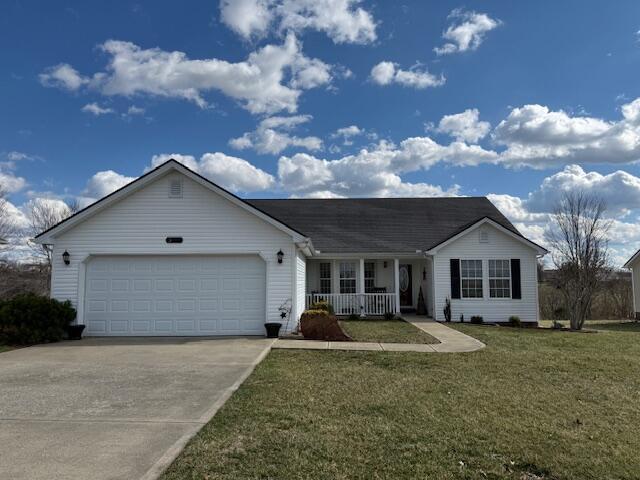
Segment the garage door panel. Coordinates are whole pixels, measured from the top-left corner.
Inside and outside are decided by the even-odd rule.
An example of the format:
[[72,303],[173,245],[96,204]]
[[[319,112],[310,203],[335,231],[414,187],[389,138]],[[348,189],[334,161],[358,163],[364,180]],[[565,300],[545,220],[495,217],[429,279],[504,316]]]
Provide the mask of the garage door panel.
[[112,257],[94,257],[88,264],[85,297],[85,321],[88,335],[218,335],[263,334],[265,299],[265,264],[258,256],[227,257],[223,256],[168,256]]

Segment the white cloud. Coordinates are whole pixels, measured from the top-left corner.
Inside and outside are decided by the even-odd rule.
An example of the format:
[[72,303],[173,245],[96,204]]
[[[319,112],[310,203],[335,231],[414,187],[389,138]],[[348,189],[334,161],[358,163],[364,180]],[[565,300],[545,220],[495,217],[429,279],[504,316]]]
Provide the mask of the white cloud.
[[419,65],[415,65],[408,70],[401,70],[397,65],[389,61],[383,61],[373,67],[370,75],[373,82],[379,85],[388,85],[394,83],[407,87],[422,89],[430,87],[435,87],[443,85],[446,81],[443,75],[437,76],[430,73],[426,69],[421,69]]
[[[301,50],[301,45],[293,34],[288,34],[282,45],[268,45],[250,54],[246,60],[235,63],[217,59],[190,60],[185,53],[177,51],[169,52],[156,48],[144,49],[130,42],[109,40],[100,46],[101,50],[111,57],[105,71],[97,73],[89,80],[74,84],[74,91],[84,84],[108,96],[118,95],[128,97],[138,94],[143,94],[184,99],[195,103],[204,109],[210,103],[202,96],[207,92],[216,90],[240,102],[243,107],[255,114],[283,111],[296,112],[299,97],[303,90],[327,84],[331,81],[331,67],[319,60],[305,57]],[[64,86],[70,83],[53,83],[46,81],[53,86]]]
[[246,160],[216,152],[217,153],[206,153],[201,157],[199,165],[199,173],[225,188],[237,192],[251,192],[267,190],[273,186],[275,182],[273,176],[251,164]]
[[350,138],[354,136],[360,135],[364,133],[364,130],[355,125],[351,125],[351,126],[340,128],[335,131],[332,135],[333,138],[341,137],[344,138]]
[[172,154],[161,154],[152,156],[151,168],[155,168],[172,158],[215,183],[229,190],[239,193],[245,193],[266,190],[273,187],[275,183],[273,176],[249,163],[248,161],[219,152],[205,153],[197,161],[192,155]]
[[366,44],[376,40],[376,25],[371,14],[358,6],[359,0],[220,0],[221,21],[242,37],[248,39],[265,36],[272,25],[280,33],[289,31],[300,32],[308,29],[323,32],[336,43],[347,43]]
[[491,126],[489,122],[479,121],[479,111],[476,109],[468,109],[463,112],[458,114],[446,115],[440,120],[437,131],[441,133],[445,133],[450,135],[459,141],[463,141],[471,143],[476,143],[490,132]]
[[447,41],[443,46],[434,48],[437,55],[444,55],[472,50],[476,50],[484,40],[486,34],[502,24],[500,20],[491,18],[487,14],[470,11],[465,11],[461,9],[455,9],[447,16],[454,21],[441,36]]
[[95,102],[84,105],[81,110],[84,112],[93,114],[95,116],[99,116],[107,114],[110,114],[114,113],[114,110],[110,108],[101,107],[98,103]]
[[131,177],[125,176],[111,170],[96,172],[87,182],[83,195],[92,199],[99,199],[115,191],[136,179],[136,177]]
[[127,116],[131,116],[144,115],[146,111],[144,108],[138,107],[134,105],[131,105],[127,110],[126,114]]
[[526,203],[529,210],[535,212],[550,212],[561,198],[568,192],[579,191],[591,196],[596,196],[601,198],[605,201],[609,215],[627,215],[631,210],[640,209],[640,178],[621,170],[604,175],[595,171],[587,172],[581,167],[577,165],[569,165],[559,172],[545,178],[538,189],[530,193]]
[[454,165],[473,165],[481,163],[494,163],[497,157],[497,153],[485,150],[478,146],[470,146],[460,142],[454,142],[448,145],[441,145],[426,137],[413,137],[405,140],[398,146],[381,142],[373,149],[363,149],[355,155],[349,155],[333,160],[321,159],[308,154],[297,154],[290,157],[284,156],[279,159],[278,166],[279,179],[284,190],[298,196],[312,196],[322,192],[322,196],[328,192],[340,196],[435,196],[457,193],[459,187],[453,186],[447,190],[425,183],[407,183],[402,180],[401,175],[405,173],[428,169],[438,163],[444,162]]
[[43,86],[50,87],[55,87],[65,89],[71,91],[75,91],[90,82],[88,78],[84,77],[70,65],[65,63],[62,63],[48,68],[42,73],[39,76],[40,81]]
[[221,21],[238,34],[247,39],[254,37],[261,37],[266,33],[272,20],[273,15],[269,8],[270,0],[220,0]]
[[527,105],[512,109],[507,118],[496,127],[493,133],[493,139],[498,144],[503,145],[507,148],[501,155],[503,161],[508,164],[539,168],[570,163],[627,163],[640,160],[640,124],[637,111],[640,107],[640,101],[636,100],[621,107],[623,118],[615,122],[606,121],[598,118],[585,116],[572,116],[562,110],[554,111],[543,105]]
[[287,117],[269,117],[261,121],[255,131],[245,133],[240,137],[229,140],[229,144],[233,147],[240,150],[251,148],[255,149],[257,152],[265,154],[277,154],[290,147],[297,147],[304,148],[308,150],[318,150],[322,148],[322,140],[316,136],[298,137],[287,133],[303,123],[309,122],[312,118],[310,115],[299,115]]
[[27,184],[25,179],[15,174],[16,162],[23,160],[29,160],[35,158],[21,152],[12,151],[5,154],[7,161],[0,162],[0,191],[3,191],[7,193],[15,193],[25,188]]

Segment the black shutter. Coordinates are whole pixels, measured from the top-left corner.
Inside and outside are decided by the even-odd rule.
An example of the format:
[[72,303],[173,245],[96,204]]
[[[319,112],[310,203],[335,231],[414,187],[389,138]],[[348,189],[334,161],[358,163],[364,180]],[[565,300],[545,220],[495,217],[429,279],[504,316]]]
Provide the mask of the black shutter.
[[520,259],[511,259],[511,269],[512,291],[512,299],[522,299],[521,292],[521,282],[520,263]]
[[460,299],[460,259],[450,259],[450,267],[451,289],[451,299]]

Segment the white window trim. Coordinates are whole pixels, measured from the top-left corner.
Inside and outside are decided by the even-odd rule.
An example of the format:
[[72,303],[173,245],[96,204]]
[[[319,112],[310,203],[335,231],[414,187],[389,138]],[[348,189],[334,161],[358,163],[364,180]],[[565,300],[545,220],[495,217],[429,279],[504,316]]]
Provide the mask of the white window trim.
[[[488,293],[485,289],[487,284],[485,277],[485,271],[486,273],[485,264],[485,260],[480,258],[474,257],[470,257],[466,258],[460,258],[459,268],[460,270],[459,274],[460,278],[460,300],[471,301],[481,301],[486,299]],[[462,283],[463,279],[462,272],[462,261],[480,261],[482,269],[482,277],[480,277],[482,281],[482,297],[464,297]]]
[[[512,300],[513,289],[513,285],[511,273],[511,259],[503,258],[491,258],[486,260],[487,264],[487,278],[488,298],[489,300],[494,301],[494,300],[499,301]],[[507,277],[491,277],[489,271],[489,262],[492,261],[497,261],[495,260],[505,261],[508,263],[509,281],[509,297],[492,297],[491,292],[490,279],[504,279]]]

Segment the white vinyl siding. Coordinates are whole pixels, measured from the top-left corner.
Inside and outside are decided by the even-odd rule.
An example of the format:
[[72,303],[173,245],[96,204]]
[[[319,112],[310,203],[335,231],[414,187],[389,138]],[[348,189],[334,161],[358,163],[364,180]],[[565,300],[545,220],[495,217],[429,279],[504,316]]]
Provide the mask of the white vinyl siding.
[[303,253],[297,251],[296,256],[296,278],[295,282],[296,296],[296,302],[295,309],[291,312],[292,318],[290,323],[296,323],[300,316],[303,312],[305,307],[305,299],[306,287],[305,283],[306,279],[306,259]]
[[[433,266],[434,270],[434,319],[444,320],[443,310],[446,297],[451,297],[450,259],[466,259],[483,260],[483,298],[451,299],[452,321],[459,321],[462,314],[468,322],[471,316],[478,315],[482,316],[485,322],[507,322],[510,316],[515,315],[525,322],[533,322],[538,321],[537,269],[536,251],[532,248],[492,226],[486,224],[479,227],[488,233],[488,243],[482,243],[478,241],[480,233],[477,229],[472,230],[439,250],[434,256]],[[489,298],[488,260],[507,259],[520,259],[522,299],[500,298]]]
[[[178,172],[173,171],[96,214],[63,234],[56,241],[53,254],[52,297],[62,300],[69,299],[77,307],[80,287],[83,280],[80,265],[91,255],[117,254],[122,255],[163,255],[196,254],[219,255],[248,254],[259,255],[265,261],[267,282],[266,290],[266,321],[280,321],[278,307],[288,299],[293,299],[295,277],[292,265],[296,255],[285,254],[282,264],[278,264],[276,254],[280,250],[293,253],[293,238],[261,219]],[[182,198],[168,198],[169,181],[177,179],[182,181]],[[167,236],[180,236],[185,240],[179,244],[167,244],[165,240]],[[61,254],[66,250],[71,254],[71,265],[63,265]]]

